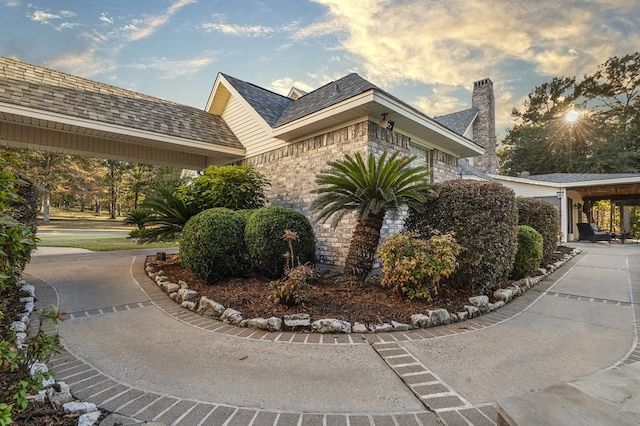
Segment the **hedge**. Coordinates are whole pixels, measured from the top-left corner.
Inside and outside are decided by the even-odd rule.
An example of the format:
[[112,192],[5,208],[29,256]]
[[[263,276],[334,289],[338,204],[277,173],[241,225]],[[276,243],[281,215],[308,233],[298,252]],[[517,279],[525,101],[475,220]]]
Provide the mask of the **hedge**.
[[534,274],[538,269],[542,260],[543,242],[543,238],[541,234],[532,227],[525,225],[518,225],[518,245],[511,276],[514,279],[520,279]]
[[519,219],[518,220],[518,225],[526,225],[531,227],[541,234],[543,239],[542,262],[549,262],[557,248],[560,232],[558,210],[554,205],[541,199],[518,197],[517,202]]

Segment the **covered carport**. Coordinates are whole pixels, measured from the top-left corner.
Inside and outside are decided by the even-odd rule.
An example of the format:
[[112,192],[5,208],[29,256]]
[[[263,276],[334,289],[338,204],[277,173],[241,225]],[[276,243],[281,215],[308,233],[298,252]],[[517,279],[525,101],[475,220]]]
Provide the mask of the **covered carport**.
[[552,203],[558,207],[563,241],[578,240],[577,222],[594,222],[593,212],[592,208],[595,202],[602,200],[611,201],[612,208],[609,213],[610,217],[608,223],[613,224],[614,208],[620,209],[621,222],[618,230],[610,227],[604,231],[615,232],[628,232],[631,228],[627,206],[640,205],[640,174],[586,174],[555,173],[549,174],[514,177],[497,175],[490,175],[493,179],[513,189],[516,195],[527,197],[543,199]]
[[200,170],[210,165],[227,164],[244,158],[245,149],[221,118],[199,109],[26,63],[0,56],[0,144],[23,148],[38,149],[119,160]]

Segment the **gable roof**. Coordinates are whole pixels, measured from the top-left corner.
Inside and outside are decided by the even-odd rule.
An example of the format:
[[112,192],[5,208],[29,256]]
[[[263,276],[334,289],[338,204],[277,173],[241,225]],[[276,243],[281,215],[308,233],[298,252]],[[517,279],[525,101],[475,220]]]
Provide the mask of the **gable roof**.
[[275,126],[278,119],[288,106],[295,102],[293,99],[275,93],[255,85],[225,74],[222,74],[225,78],[236,90],[251,106],[271,127]]
[[319,88],[300,97],[296,100],[290,103],[275,123],[274,128],[291,122],[308,115],[326,108],[367,91],[372,90],[382,90],[361,77],[357,73],[352,73],[340,79],[329,83]]
[[434,117],[434,120],[459,134],[463,135],[473,123],[478,114],[478,107],[472,107],[472,108],[460,111],[437,117]]
[[[152,133],[171,136],[176,138],[208,143],[236,149],[244,149],[236,137],[221,118],[199,109],[61,72],[33,65],[9,58],[0,56],[0,104],[18,106],[84,120],[91,122],[109,124]],[[14,108],[6,108],[9,113]]]
[[366,117],[371,121],[379,121],[385,113],[395,123],[395,130],[434,146],[458,157],[469,157],[482,154],[483,148],[472,140],[444,126],[417,109],[388,93],[354,73],[327,84],[294,100],[233,77],[220,73],[216,79],[205,109],[214,114],[222,116],[231,98],[237,96],[252,111],[247,111],[258,119],[265,138],[282,141],[291,141],[313,134],[317,134],[355,120],[360,120]]

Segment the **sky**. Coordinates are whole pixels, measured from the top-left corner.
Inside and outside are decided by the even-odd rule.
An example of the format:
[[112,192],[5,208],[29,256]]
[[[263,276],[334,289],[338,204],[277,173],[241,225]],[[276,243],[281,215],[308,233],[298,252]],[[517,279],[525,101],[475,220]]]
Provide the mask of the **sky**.
[[218,71],[285,95],[292,86],[308,91],[354,72],[432,117],[470,108],[473,82],[489,77],[494,83],[498,137],[514,124],[511,114],[513,107],[521,107],[527,95],[537,86],[555,77],[591,75],[606,59],[640,51],[640,2],[636,0],[247,0],[54,0],[0,0],[0,55],[9,57],[204,109]]

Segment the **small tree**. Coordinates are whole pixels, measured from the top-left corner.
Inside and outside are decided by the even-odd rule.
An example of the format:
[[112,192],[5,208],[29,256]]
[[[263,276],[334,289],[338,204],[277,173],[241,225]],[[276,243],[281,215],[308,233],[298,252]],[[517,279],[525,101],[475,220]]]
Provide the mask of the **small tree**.
[[333,216],[334,227],[347,212],[356,212],[357,224],[352,236],[347,257],[345,262],[344,275],[346,280],[363,283],[373,267],[374,258],[380,239],[380,233],[386,212],[407,205],[412,208],[421,209],[426,197],[428,171],[423,167],[413,167],[412,163],[415,157],[400,157],[397,151],[388,157],[385,151],[378,160],[371,152],[366,163],[358,152],[354,157],[346,155],[345,159],[329,163],[330,169],[316,178],[316,183],[320,186],[314,192],[320,195],[312,204],[312,209],[318,212],[318,219],[323,222]]
[[203,175],[192,180],[190,184],[180,187],[178,193],[185,203],[193,205],[200,211],[216,207],[225,207],[233,210],[248,209],[255,209],[265,205],[266,199],[263,189],[271,183],[260,173],[246,165],[228,165],[226,166],[211,166],[206,169]]

